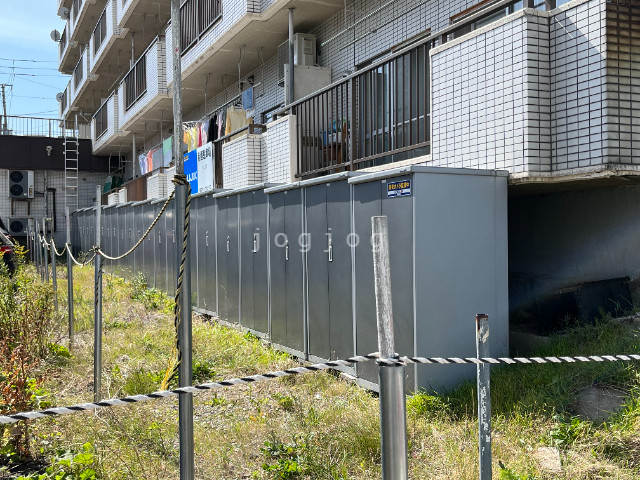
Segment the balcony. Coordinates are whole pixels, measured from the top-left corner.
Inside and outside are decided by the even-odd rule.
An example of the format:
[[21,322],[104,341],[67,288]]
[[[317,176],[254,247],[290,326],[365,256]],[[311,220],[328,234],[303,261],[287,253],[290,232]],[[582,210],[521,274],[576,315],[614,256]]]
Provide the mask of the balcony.
[[88,47],[83,50],[78,62],[74,68],[71,81],[71,108],[74,109],[74,105],[77,110],[76,100],[82,93],[89,81],[89,50]]
[[59,110],[60,114],[60,118],[67,118],[69,111],[70,105],[70,101],[71,81],[69,83],[62,93],[62,95],[59,104],[60,102]]
[[62,33],[59,45],[59,64],[58,68],[62,73],[71,74],[75,65],[76,65],[79,59],[79,51],[77,42],[70,41],[69,38],[70,23],[67,19],[66,25]]
[[[92,119],[91,132],[91,136],[94,154],[99,154],[104,151],[108,151],[108,147],[115,147],[119,148],[124,145],[122,137],[119,130],[119,108],[118,95],[115,91],[105,100]],[[130,142],[126,141],[127,146]]]
[[71,41],[75,41],[82,45],[89,44],[94,28],[105,7],[107,0],[73,0],[71,7],[69,23],[70,27],[70,33],[69,37]]
[[[116,59],[120,63],[126,63],[129,58],[126,51],[124,55],[119,55],[119,51],[113,51],[113,45],[119,41],[122,43],[117,50],[121,50],[125,42],[123,32],[117,25],[117,4],[118,0],[109,0],[98,19],[91,36],[89,45],[91,54],[90,69],[91,73],[98,73],[101,65],[110,56],[117,55],[122,58]],[[114,59],[110,59],[113,63]]]
[[[256,1],[239,2],[231,0],[191,0],[182,4],[183,19],[181,35],[183,94],[183,110],[188,113],[201,105],[204,88],[208,98],[212,98],[226,87],[219,81],[212,81],[203,86],[203,79],[211,75],[219,78],[223,75],[237,77],[241,47],[243,52],[241,66],[242,72],[250,72],[261,67],[260,50],[263,60],[277,56],[277,46],[288,38],[288,6],[295,6],[294,27],[296,31],[308,31],[311,27],[319,24],[344,8],[344,2],[339,0],[328,0],[321,2],[296,1],[288,4]],[[167,85],[171,86],[173,82],[171,25],[166,29]]]
[[[141,140],[156,133],[163,119],[166,119],[166,127],[170,127],[172,115],[172,103],[166,83],[166,76],[165,47],[163,38],[158,37],[140,57],[136,63],[125,76],[118,88],[118,104],[120,124],[120,130],[139,134]],[[151,129],[147,129],[147,124],[153,125]]]
[[[159,30],[159,26],[164,25],[169,21],[171,16],[170,9],[171,0],[113,0],[118,2],[118,6],[117,25],[121,28],[134,28],[138,30],[143,29],[146,31],[155,31]],[[154,15],[148,15],[151,10]]]
[[433,39],[428,38],[372,65],[351,76],[294,103],[288,107],[296,117],[295,133],[297,140],[297,177],[307,178],[322,174],[372,167],[426,155],[430,153],[429,90],[429,50]]

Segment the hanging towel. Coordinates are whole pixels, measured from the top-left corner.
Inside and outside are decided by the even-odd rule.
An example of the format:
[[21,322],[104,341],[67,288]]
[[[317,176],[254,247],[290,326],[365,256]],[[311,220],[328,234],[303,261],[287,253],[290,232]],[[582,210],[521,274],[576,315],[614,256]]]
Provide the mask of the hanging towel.
[[218,120],[218,138],[222,137],[224,134],[226,119],[226,112],[227,111],[223,110],[219,113]]
[[163,166],[163,148],[157,148],[159,149],[154,149],[152,153],[152,164],[155,169],[159,168]]
[[211,119],[209,123],[208,138],[211,141],[215,141],[218,137],[218,116],[216,113]]
[[153,170],[153,150],[150,150],[147,154],[147,172],[152,172]]
[[144,154],[140,154],[138,158],[140,170],[140,174],[143,175],[147,173],[146,166],[147,168],[146,155]]
[[242,92],[242,108],[245,110],[253,110],[254,106],[254,91],[253,87],[251,87],[246,90]]
[[200,134],[200,138],[201,142],[200,146],[205,145],[209,140],[209,134],[208,136],[210,125],[210,120],[206,120],[201,123]]
[[167,167],[169,166],[172,160],[172,137],[169,137],[163,141],[162,147],[163,153],[163,162],[162,166]]

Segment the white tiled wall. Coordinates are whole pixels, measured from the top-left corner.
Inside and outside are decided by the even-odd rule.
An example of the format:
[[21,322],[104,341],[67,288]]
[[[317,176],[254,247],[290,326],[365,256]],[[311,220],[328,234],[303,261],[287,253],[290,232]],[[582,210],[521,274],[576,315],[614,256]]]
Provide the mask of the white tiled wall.
[[270,183],[287,183],[295,181],[297,144],[295,132],[296,118],[294,115],[289,115],[270,124],[267,131],[263,136],[262,165],[263,181]]
[[[0,216],[6,224],[9,217],[17,217],[21,218],[28,217],[39,219],[45,216],[44,197],[37,194],[44,192],[45,178],[45,171],[34,171],[34,180],[36,197],[30,201],[13,201],[13,215],[11,209],[12,203],[9,198],[8,185],[8,171],[0,168]],[[55,240],[58,245],[63,245],[66,240],[65,211],[64,171],[46,171],[48,188],[56,188],[56,210],[57,228]],[[92,206],[95,198],[96,185],[103,185],[106,179],[107,174],[103,172],[81,172],[79,174],[79,193],[78,202],[79,208]],[[50,214],[53,213],[52,197],[50,197]]]
[[552,89],[551,102],[551,118],[552,148],[554,160],[554,169],[561,170],[594,165],[603,163],[605,152],[603,151],[604,131],[602,123],[605,83],[605,1],[593,0],[553,15],[550,19],[550,61]]
[[223,145],[222,149],[223,171],[223,185],[225,189],[234,189],[254,184],[261,183],[263,180],[261,160],[261,135],[245,135],[228,143]]

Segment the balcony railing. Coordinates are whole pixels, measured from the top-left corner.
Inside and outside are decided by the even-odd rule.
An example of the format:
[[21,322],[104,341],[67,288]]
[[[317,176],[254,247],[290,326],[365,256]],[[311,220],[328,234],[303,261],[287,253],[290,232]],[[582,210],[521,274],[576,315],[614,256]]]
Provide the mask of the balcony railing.
[[68,103],[69,92],[70,86],[67,86],[63,92],[60,102],[60,111],[63,116],[67,109]]
[[102,105],[95,114],[93,118],[94,120],[94,126],[95,130],[94,134],[96,140],[104,135],[108,128],[108,99]]
[[125,102],[125,109],[128,110],[140,97],[146,93],[147,86],[146,81],[146,54],[143,54],[134,66],[124,78]]
[[297,120],[298,153],[298,177],[304,177],[325,172],[336,172],[361,168],[392,162],[428,153],[430,144],[429,117],[429,49],[433,40],[428,39],[377,62],[346,79],[294,103],[290,107]]
[[31,117],[11,116],[4,116],[0,115],[0,135],[26,136],[45,137],[57,138],[67,136],[75,136],[79,134],[71,128],[65,128],[65,123],[59,119]]
[[59,44],[59,53],[60,59],[62,59],[67,46],[67,29],[66,26],[62,33]]
[[81,83],[84,78],[84,50],[73,72],[74,86],[74,90],[77,90]]
[[186,0],[181,7],[181,48],[183,53],[196,43],[202,36],[222,15],[221,0]]
[[96,55],[105,39],[107,35],[107,27],[106,8],[102,13],[94,29],[93,34],[93,54]]
[[72,6],[71,10],[72,16],[72,21],[74,25],[77,21],[79,13],[80,13],[83,1],[84,0],[74,0]]

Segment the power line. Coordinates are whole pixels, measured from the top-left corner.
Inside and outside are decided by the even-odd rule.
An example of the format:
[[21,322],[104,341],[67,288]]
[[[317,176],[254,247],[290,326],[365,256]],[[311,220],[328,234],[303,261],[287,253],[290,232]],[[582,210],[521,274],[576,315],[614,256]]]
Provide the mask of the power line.
[[[19,76],[41,77],[52,77],[65,78],[61,75],[63,74],[58,75],[46,74],[34,74],[24,73],[4,72],[0,72],[0,74],[7,74]],[[1,67],[0,65],[0,68],[11,68],[9,67]]]
[[16,69],[25,70],[41,70],[58,71],[58,69],[50,67],[26,67],[11,65],[0,65],[0,68]]
[[28,79],[29,78],[20,78],[20,80],[22,80],[40,85],[52,88],[59,90],[61,87],[43,83]]
[[56,61],[36,60],[30,59],[20,59],[4,58],[0,58],[0,60],[18,62],[24,62],[43,63],[59,63]]

